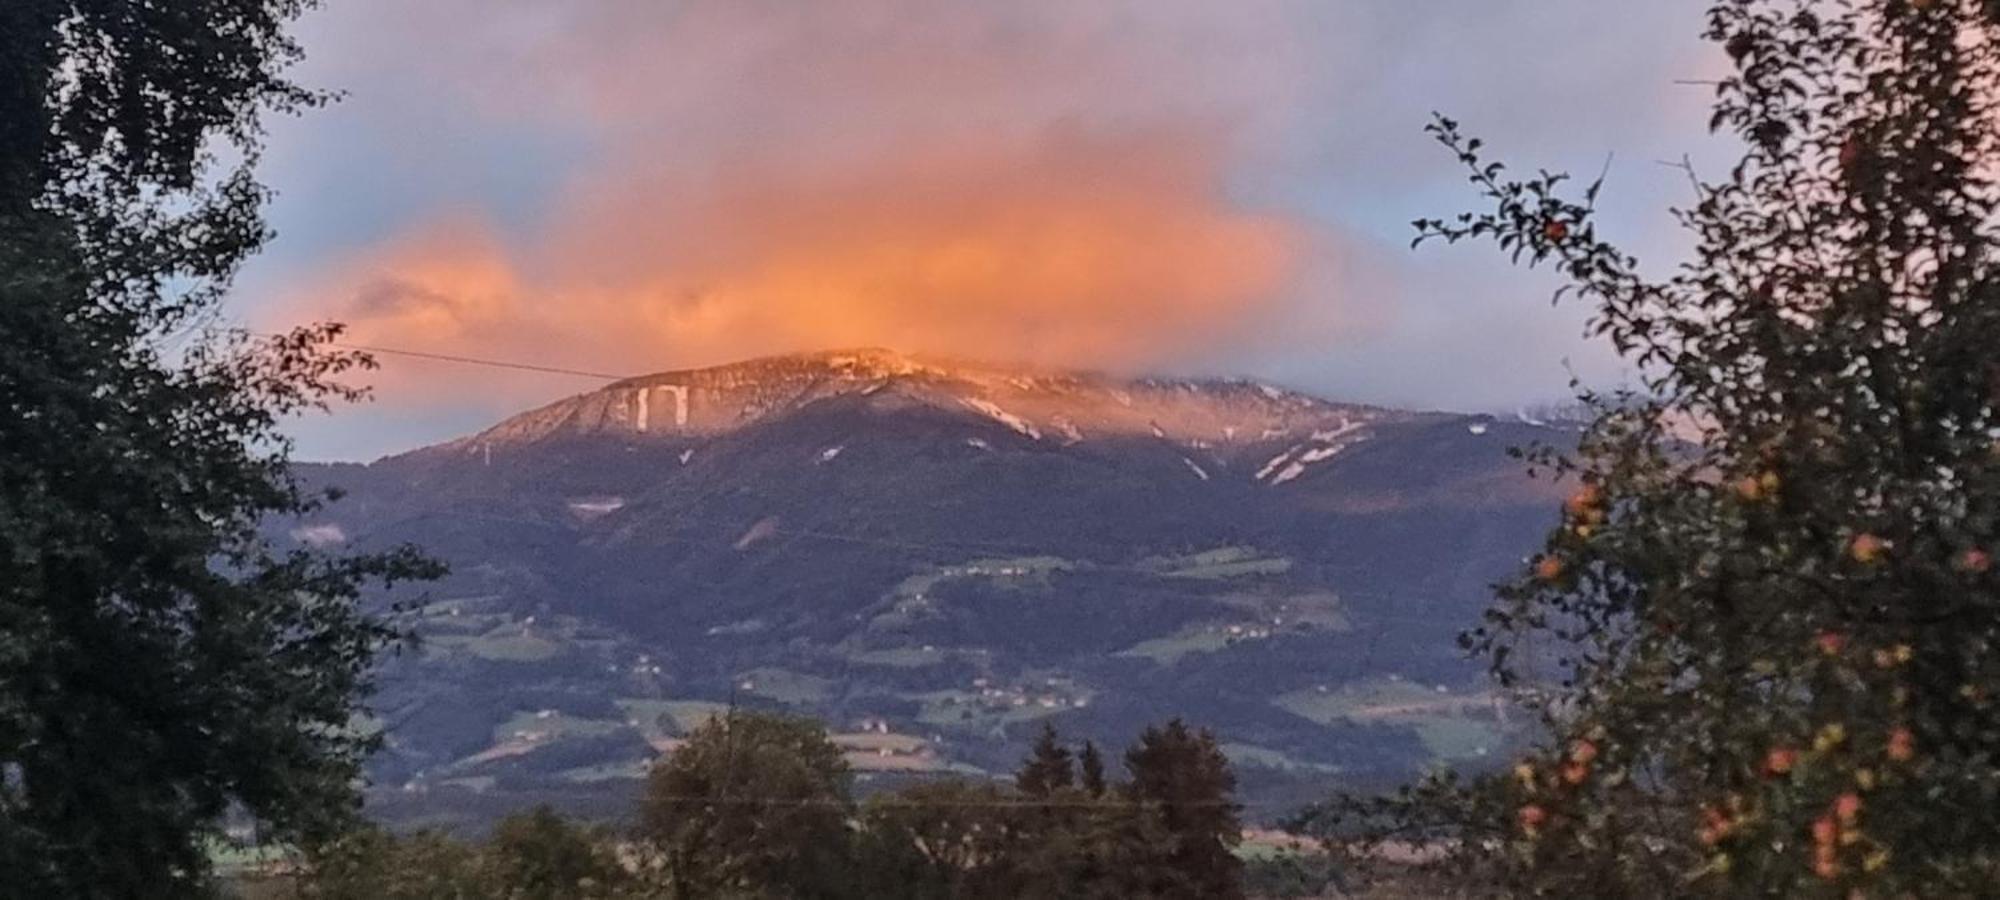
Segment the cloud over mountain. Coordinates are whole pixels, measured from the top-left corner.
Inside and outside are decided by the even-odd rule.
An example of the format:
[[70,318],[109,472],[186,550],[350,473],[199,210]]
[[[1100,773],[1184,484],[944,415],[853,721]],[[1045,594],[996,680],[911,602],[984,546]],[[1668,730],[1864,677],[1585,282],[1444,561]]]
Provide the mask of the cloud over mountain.
[[462,20],[456,54],[419,64],[476,109],[585,135],[592,159],[556,188],[538,219],[515,228],[487,213],[445,210],[332,261],[293,290],[289,312],[345,319],[362,339],[482,353],[526,353],[570,341],[627,368],[855,343],[1110,366],[1154,362],[1237,335],[1324,269],[1325,228],[1237,197],[1231,179],[1282,126],[1270,110],[1301,83],[1304,46],[1255,16],[1223,15],[1200,6],[1105,5],[1073,11],[874,0],[841,5],[585,4],[556,14],[527,41],[513,31],[536,18],[523,8],[405,12],[416,32]]
[[[1604,206],[1607,224],[1651,260],[1674,246],[1664,205],[1685,195],[1685,179],[1649,161],[1680,156],[1699,129],[1704,92],[1673,83],[1707,74],[1692,0],[1633,8],[1578,0],[1451,0],[1422,4],[1161,0],[944,4],[903,0],[802,3],[474,0],[350,0],[307,19],[305,81],[347,91],[343,103],[277,127],[268,161],[280,239],[244,278],[250,321],[267,328],[315,318],[348,319],[360,342],[629,373],[843,345],[1138,370],[1251,373],[1373,401],[1478,408],[1561,394],[1567,357],[1588,378],[1618,371],[1605,352],[1579,350],[1581,310],[1540,306],[1550,282],[1472,253],[1408,255],[1408,219],[1454,212],[1468,201],[1459,173],[1419,133],[1429,109],[1452,111],[1520,163],[1596,171],[1610,149],[1620,157]],[[399,447],[579,385],[401,360],[378,375],[384,404],[326,427],[344,437],[307,447],[349,455]]]

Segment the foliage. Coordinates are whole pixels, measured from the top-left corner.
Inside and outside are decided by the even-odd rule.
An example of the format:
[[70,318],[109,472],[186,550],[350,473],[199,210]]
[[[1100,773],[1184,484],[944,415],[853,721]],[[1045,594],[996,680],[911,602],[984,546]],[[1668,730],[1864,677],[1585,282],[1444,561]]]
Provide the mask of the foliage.
[[1086,741],[1078,754],[1079,768],[1079,786],[1089,796],[1094,798],[1104,796],[1108,788],[1102,755],[1094,742]]
[[[606,831],[581,827],[544,807],[510,817],[482,844],[461,844],[430,830],[399,837],[375,828],[362,828],[309,854],[297,884],[304,897],[496,897],[541,900],[658,897],[970,898],[1226,898],[1243,896],[1242,866],[1231,852],[1239,837],[1230,773],[1213,737],[1176,722],[1148,730],[1127,755],[1132,780],[1093,792],[1069,785],[1032,793],[995,780],[925,779],[854,804],[841,757],[817,723],[775,715],[734,711],[698,727],[686,745],[655,767],[630,841]],[[1044,730],[1040,747],[1025,765],[1070,753],[1053,730]],[[1268,875],[1267,881],[1295,886],[1315,878],[1316,867]]]
[[206,843],[226,810],[244,810],[280,839],[331,834],[351,812],[358,767],[375,738],[351,724],[376,651],[395,635],[356,603],[366,582],[436,575],[435,567],[408,550],[370,556],[332,556],[274,546],[259,530],[268,519],[311,511],[319,502],[289,480],[282,417],[357,394],[333,379],[368,360],[320,349],[337,328],[308,328],[262,344],[200,332],[239,265],[269,238],[257,211],[264,193],[251,176],[262,111],[300,109],[321,99],[284,80],[281,70],[299,54],[283,28],[305,6],[298,0],[194,0],[165,4],[110,0],[11,0],[0,14],[0,356],[0,620],[0,866],[12,887],[34,896],[166,896],[196,892],[207,873]]
[[1166,837],[1161,864],[1147,867],[1183,878],[1194,896],[1221,898],[1241,896],[1241,863],[1232,851],[1242,838],[1238,809],[1230,800],[1236,781],[1212,733],[1192,729],[1177,718],[1162,726],[1147,728],[1125,757],[1132,781],[1120,793],[1156,819]]
[[650,773],[640,814],[639,837],[658,853],[658,863],[672,897],[703,897],[724,895],[809,897],[833,895],[848,862],[848,820],[852,813],[848,766],[819,723],[780,715],[732,709],[695,729],[684,744]]
[[1016,776],[1016,787],[1024,794],[1030,796],[1046,796],[1056,791],[1071,787],[1075,779],[1075,768],[1071,752],[1061,744],[1053,726],[1045,722],[1031,749],[1029,757]]
[[476,849],[438,831],[420,831],[403,837],[373,827],[360,829],[315,849],[297,882],[297,895],[315,900],[475,900],[499,895]]
[[635,880],[618,858],[615,843],[608,833],[579,826],[544,806],[505,818],[483,844],[467,844],[435,830],[399,836],[374,827],[361,828],[319,847],[308,856],[295,886],[298,896],[326,900],[594,900],[637,895]]
[[1244,880],[1246,894],[1260,898],[1312,898],[1344,895],[1347,885],[1332,857],[1327,855],[1284,854],[1273,857],[1249,860],[1245,865]]
[[891,898],[1005,898],[1029,895],[1033,875],[1024,860],[1040,838],[1023,825],[1017,794],[997,784],[946,778],[871,798],[863,805],[857,844],[857,870],[864,896]]
[[1415,835],[1447,865],[1507,893],[1567,896],[1980,895],[2000,881],[2000,723],[1991,702],[2000,681],[1993,548],[2000,522],[2000,366],[2000,274],[1993,257],[2000,53],[2000,4],[1970,0],[1720,0],[1707,15],[1707,33],[1735,64],[1718,86],[1713,124],[1743,141],[1742,160],[1718,181],[1696,181],[1696,204],[1678,214],[1696,249],[1674,275],[1655,279],[1596,233],[1596,183],[1571,200],[1560,174],[1515,179],[1445,118],[1433,130],[1469,169],[1492,211],[1417,223],[1422,238],[1489,239],[1521,261],[1554,266],[1595,313],[1593,327],[1644,373],[1645,391],[1584,396],[1598,414],[1574,454],[1538,449],[1530,458],[1579,484],[1547,544],[1466,641],[1547,717],[1552,739],[1508,773],[1472,784],[1430,783],[1382,803],[1350,803],[1313,823],[1333,837]]
[[[1241,866],[1231,851],[1241,837],[1231,793],[1234,781],[1212,736],[1176,721],[1146,731],[1127,755],[1132,781],[1092,791],[1072,785],[1071,754],[1052,727],[1043,727],[1012,792],[989,782],[945,781],[922,784],[871,799],[864,808],[857,865],[862,872],[887,880],[869,896],[932,897],[1242,897]],[[1097,757],[1093,745],[1086,744],[1086,759]]]
[[620,896],[633,879],[620,860],[610,835],[574,824],[547,806],[542,806],[507,817],[498,824],[486,847],[487,867],[502,896],[514,900],[563,900],[577,898]]

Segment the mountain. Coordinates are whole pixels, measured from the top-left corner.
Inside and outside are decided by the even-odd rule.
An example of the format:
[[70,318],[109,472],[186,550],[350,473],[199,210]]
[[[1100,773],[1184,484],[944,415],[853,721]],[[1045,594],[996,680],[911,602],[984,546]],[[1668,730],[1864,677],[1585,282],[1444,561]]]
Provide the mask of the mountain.
[[1556,486],[1529,478],[1507,447],[1574,440],[1574,432],[1517,421],[1336,403],[1255,381],[1134,378],[989,365],[864,350],[782,357],[629,379],[513,417],[476,435],[367,464],[302,466],[305,479],[346,492],[322,514],[286,528],[294,540],[368,547],[415,541],[454,567],[426,606],[403,614],[424,643],[392,664],[376,706],[390,737],[375,767],[378,809],[411,818],[499,807],[519,798],[610,798],[699,719],[731,703],[796,709],[828,720],[864,774],[1006,771],[1039,721],[1112,743],[1173,714],[1215,728],[1252,785],[1391,776],[1439,760],[1473,762],[1500,754],[1510,732],[1453,639],[1553,520]]

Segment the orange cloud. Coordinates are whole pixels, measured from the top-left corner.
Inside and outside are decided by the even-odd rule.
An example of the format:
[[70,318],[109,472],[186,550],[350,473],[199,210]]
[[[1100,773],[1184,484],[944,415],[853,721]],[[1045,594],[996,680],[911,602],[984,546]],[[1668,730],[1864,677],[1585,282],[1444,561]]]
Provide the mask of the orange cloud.
[[540,236],[511,249],[484,222],[447,219],[334,268],[299,292],[292,310],[349,322],[358,342],[645,372],[774,352],[865,345],[984,358],[1119,367],[1148,362],[1222,341],[1283,295],[1298,275],[1304,235],[1285,219],[1234,209],[1226,199],[1219,159],[1193,135],[1156,134],[1142,137],[1053,139],[1027,156],[1004,153],[893,161],[823,175],[750,166],[697,179],[670,173],[615,172],[578,188]]
[[[914,0],[770,6],[701,0],[672,6],[623,0],[557,7],[497,0],[381,8],[411,34],[447,33],[451,39],[377,54],[409,68],[409,80],[462,97],[495,119],[578,135],[590,149],[528,223],[464,215],[434,217],[303,278],[272,317],[345,320],[356,342],[637,373],[781,352],[864,345],[988,359],[1123,368],[1210,357],[1270,322],[1262,316],[1341,277],[1327,270],[1331,241],[1297,218],[1246,206],[1230,188],[1273,127],[1269,110],[1295,101],[1299,47],[1271,22],[1188,3],[1169,16],[1148,2],[1037,7],[944,7]],[[493,385],[492,372],[397,365],[375,379],[405,398],[413,386]]]
[[[1513,162],[1593,173],[1617,151],[1603,213],[1647,260],[1671,259],[1684,243],[1660,208],[1685,197],[1684,178],[1645,161],[1688,153],[1707,94],[1675,86],[1727,62],[1694,38],[1700,3],[1541,2],[1327,3],[1316,0],[1096,0],[749,2],[742,0],[343,0],[305,18],[303,80],[350,93],[332,108],[277,123],[265,172],[281,192],[272,214],[281,239],[242,279],[247,317],[266,329],[324,317],[351,320],[362,343],[631,373],[838,344],[1179,372],[1249,372],[1368,401],[1477,408],[1563,394],[1565,357],[1598,384],[1622,371],[1609,354],[1578,343],[1581,309],[1543,307],[1549,273],[1510,271],[1475,251],[1408,253],[1406,222],[1473,203],[1456,168],[1419,133],[1428,109],[1457,113]],[[384,357],[382,405],[325,426],[343,454],[447,436],[586,382]]]

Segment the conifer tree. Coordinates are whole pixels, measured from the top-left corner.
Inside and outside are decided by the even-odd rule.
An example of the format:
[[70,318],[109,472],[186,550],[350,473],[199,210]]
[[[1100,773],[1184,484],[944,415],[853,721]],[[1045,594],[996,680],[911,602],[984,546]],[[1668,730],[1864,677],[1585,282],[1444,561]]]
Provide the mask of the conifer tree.
[[1205,730],[1195,731],[1177,718],[1162,726],[1148,727],[1125,757],[1131,780],[1126,789],[1127,799],[1140,808],[1144,818],[1157,824],[1165,839],[1154,856],[1139,865],[1174,876],[1180,887],[1166,892],[1170,895],[1226,898],[1242,896],[1241,862],[1233,852],[1242,839],[1238,808],[1232,800],[1236,780],[1212,734]]
[[1108,787],[1102,756],[1094,742],[1086,740],[1079,755],[1080,787],[1089,797],[1100,798],[1106,794]]
[[1063,746],[1052,724],[1044,723],[1026,761],[1016,776],[1016,786],[1021,793],[1030,797],[1046,797],[1073,785],[1075,776],[1072,754]]

